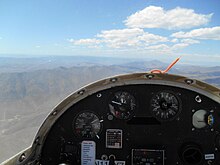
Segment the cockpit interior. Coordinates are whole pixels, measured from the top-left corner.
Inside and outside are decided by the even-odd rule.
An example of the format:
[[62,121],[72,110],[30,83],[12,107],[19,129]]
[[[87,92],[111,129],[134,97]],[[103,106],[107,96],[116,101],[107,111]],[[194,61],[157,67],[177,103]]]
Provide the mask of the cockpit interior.
[[25,164],[48,165],[219,165],[220,159],[220,89],[197,80],[176,75],[159,73],[134,73],[132,74],[120,75],[104,79],[88,85],[80,89],[69,96],[56,106],[48,116],[40,128],[31,146],[14,157],[3,163],[5,165],[12,164],[21,165]]

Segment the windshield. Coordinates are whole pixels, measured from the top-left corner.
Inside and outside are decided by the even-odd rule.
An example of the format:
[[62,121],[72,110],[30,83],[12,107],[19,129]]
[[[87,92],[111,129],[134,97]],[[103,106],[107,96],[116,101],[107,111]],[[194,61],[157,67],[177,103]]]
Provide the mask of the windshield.
[[164,70],[172,61],[181,56],[180,61],[168,72],[202,80],[220,88],[220,6],[218,0],[205,1],[201,0],[182,0],[178,1],[162,0],[138,0],[134,1],[120,0],[103,1],[99,0],[68,0],[64,1],[58,0],[23,0],[19,1],[1,0],[0,5],[0,109],[0,163],[22,150],[31,145],[33,139],[41,124],[52,109],[56,105],[67,96],[82,86],[105,77],[120,74],[139,72],[145,72],[155,69]]

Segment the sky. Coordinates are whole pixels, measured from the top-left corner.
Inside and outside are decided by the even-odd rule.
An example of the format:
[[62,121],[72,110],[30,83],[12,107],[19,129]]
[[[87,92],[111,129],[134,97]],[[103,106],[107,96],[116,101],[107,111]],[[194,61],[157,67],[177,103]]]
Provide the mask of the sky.
[[21,0],[17,1],[11,0],[0,0],[0,56],[5,56],[9,55],[18,56],[43,56],[47,55],[80,56],[93,56],[129,58],[134,58],[141,59],[148,58],[166,61],[171,61],[179,56],[183,59],[181,63],[193,63],[209,65],[220,65],[220,0],[137,0],[133,1],[125,0],[36,0]]

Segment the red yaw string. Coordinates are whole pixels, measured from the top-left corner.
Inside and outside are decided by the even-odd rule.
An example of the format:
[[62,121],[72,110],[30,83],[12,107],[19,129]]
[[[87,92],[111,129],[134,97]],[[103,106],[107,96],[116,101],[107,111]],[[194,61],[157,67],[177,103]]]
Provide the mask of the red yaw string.
[[166,68],[166,69],[162,71],[163,70],[155,69],[151,70],[150,73],[166,73],[179,61],[181,57],[180,57],[176,59]]

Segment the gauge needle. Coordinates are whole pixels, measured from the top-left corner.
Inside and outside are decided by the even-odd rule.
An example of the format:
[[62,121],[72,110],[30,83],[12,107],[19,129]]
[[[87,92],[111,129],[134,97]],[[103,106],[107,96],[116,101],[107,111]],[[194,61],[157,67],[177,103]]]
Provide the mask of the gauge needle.
[[92,124],[99,120],[100,119],[96,119],[92,121],[91,124]]
[[118,105],[123,105],[121,103],[114,101],[111,102]]

